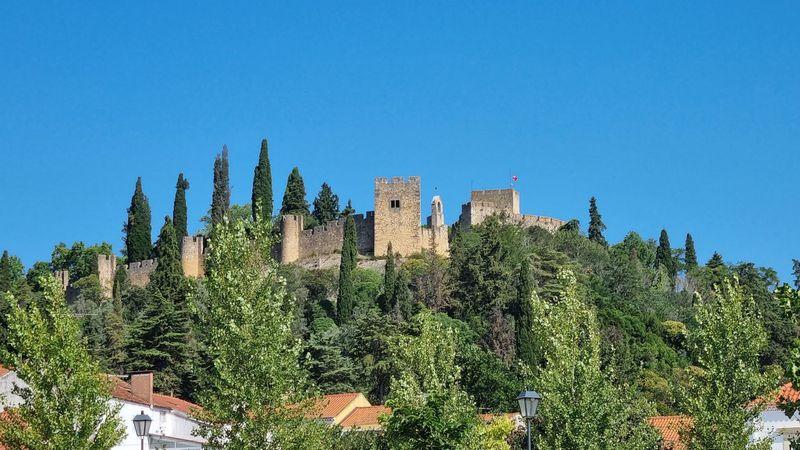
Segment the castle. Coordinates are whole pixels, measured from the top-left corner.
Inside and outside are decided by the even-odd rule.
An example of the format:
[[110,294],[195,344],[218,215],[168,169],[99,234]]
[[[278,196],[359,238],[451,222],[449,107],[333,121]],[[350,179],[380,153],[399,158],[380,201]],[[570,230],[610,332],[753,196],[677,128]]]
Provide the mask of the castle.
[[[385,257],[390,242],[394,252],[404,257],[430,250],[439,255],[449,255],[448,226],[445,221],[442,200],[435,195],[430,202],[430,215],[422,226],[421,184],[419,176],[410,177],[376,178],[374,185],[374,210],[361,214],[354,214],[358,253],[364,256]],[[345,217],[305,230],[303,216],[287,214],[280,218],[281,242],[277,252],[281,263],[286,264],[310,260],[340,253],[343,241]],[[462,205],[460,215],[455,225],[465,230],[481,223],[489,216],[498,214],[525,227],[538,226],[552,232],[564,225],[565,221],[544,216],[524,215],[520,212],[520,197],[516,189],[472,190],[470,201]],[[186,236],[181,243],[181,261],[185,277],[198,278],[204,276],[204,238],[200,236]],[[115,255],[99,255],[97,264],[99,281],[103,294],[109,298],[112,294],[117,263]],[[124,266],[132,285],[142,287],[147,285],[158,263],[157,258],[128,264]],[[55,274],[65,289],[70,276],[63,271]]]

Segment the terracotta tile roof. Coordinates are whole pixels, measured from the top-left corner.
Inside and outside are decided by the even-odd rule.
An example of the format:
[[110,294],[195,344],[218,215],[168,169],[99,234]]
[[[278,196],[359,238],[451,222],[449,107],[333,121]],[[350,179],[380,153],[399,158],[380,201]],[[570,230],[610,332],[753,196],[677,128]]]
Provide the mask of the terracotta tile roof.
[[503,417],[507,418],[515,422],[522,417],[518,413],[482,413],[478,415],[480,420],[487,423],[492,421],[498,418]]
[[[189,415],[194,410],[198,411],[202,409],[199,405],[189,402],[179,398],[153,393],[152,400],[154,406],[178,411]],[[113,383],[112,396],[117,399],[133,403],[148,405],[147,400],[136,395],[132,391],[131,385],[118,377],[114,376],[109,376]]]
[[789,402],[797,402],[800,398],[800,391],[796,390],[791,383],[786,383],[780,387],[780,388],[775,394],[770,397],[766,399],[766,406],[774,408],[778,403],[786,401]]
[[0,365],[0,377],[2,377],[12,371],[2,365]]
[[323,396],[318,405],[314,408],[315,412],[318,411],[317,417],[324,418],[330,418],[335,417],[341,413],[352,402],[361,394],[357,393],[343,393],[341,394],[330,394]]
[[680,432],[685,428],[691,427],[692,421],[690,417],[673,415],[674,416],[658,416],[649,418],[649,424],[658,430],[662,437],[661,449],[678,450],[682,450],[687,447],[680,441]]
[[391,414],[391,408],[381,405],[374,405],[376,406],[362,407],[356,407],[340,424],[341,427],[346,429],[356,427],[377,427],[381,425],[379,419],[381,415],[387,415]]

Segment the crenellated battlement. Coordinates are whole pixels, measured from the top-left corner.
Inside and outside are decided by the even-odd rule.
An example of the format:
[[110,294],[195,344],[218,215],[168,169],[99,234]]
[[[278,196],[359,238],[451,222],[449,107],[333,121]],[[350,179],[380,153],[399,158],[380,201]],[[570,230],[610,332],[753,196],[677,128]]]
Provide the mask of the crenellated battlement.
[[420,176],[410,176],[407,178],[397,176],[389,178],[387,177],[376,177],[375,182],[376,186],[379,185],[420,185]]

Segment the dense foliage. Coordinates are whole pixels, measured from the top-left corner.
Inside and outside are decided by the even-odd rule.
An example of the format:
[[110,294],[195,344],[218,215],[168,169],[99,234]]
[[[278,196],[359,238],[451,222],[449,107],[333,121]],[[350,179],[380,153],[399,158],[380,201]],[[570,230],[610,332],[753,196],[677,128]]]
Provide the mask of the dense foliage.
[[230,207],[230,198],[231,194],[229,178],[229,168],[228,151],[227,146],[223,146],[222,152],[216,156],[213,168],[213,187],[210,218],[213,225],[222,223]]
[[261,146],[257,165],[254,170],[253,183],[251,199],[253,221],[264,220],[271,220],[274,206],[271,169],[268,150],[268,143],[267,139],[262,139]]
[[136,181],[135,189],[128,212],[128,218],[124,229],[125,235],[125,247],[127,259],[130,262],[142,261],[150,258],[152,249],[151,240],[151,214],[148,200],[142,189],[142,181],[140,176]]
[[189,182],[184,177],[183,173],[180,173],[176,183],[176,188],[173,206],[173,225],[175,229],[175,233],[179,244],[184,236],[188,236],[188,222],[187,215],[186,190],[189,189]]

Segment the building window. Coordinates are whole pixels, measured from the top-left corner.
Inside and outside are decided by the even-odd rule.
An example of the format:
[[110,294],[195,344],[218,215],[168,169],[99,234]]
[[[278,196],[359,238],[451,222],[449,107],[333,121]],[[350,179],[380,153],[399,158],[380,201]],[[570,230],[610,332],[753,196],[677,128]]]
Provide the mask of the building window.
[[400,200],[390,200],[390,207],[393,208],[400,208]]

